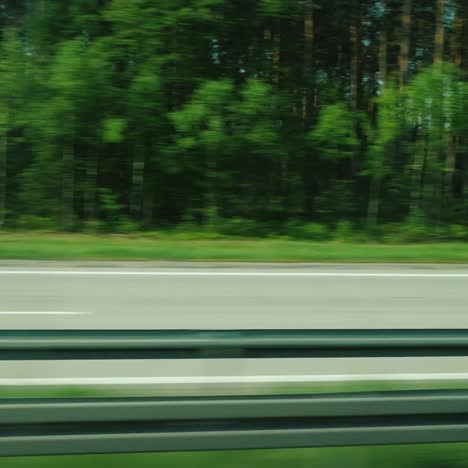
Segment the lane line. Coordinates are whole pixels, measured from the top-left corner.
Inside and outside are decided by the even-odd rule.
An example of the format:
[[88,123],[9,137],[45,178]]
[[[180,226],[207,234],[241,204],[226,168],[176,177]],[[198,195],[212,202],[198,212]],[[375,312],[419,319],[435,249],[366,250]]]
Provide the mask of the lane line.
[[227,384],[265,384],[302,383],[366,382],[419,381],[453,381],[468,380],[468,373],[417,373],[413,374],[360,374],[326,375],[281,375],[249,376],[217,376],[183,377],[81,377],[59,378],[0,378],[0,386],[52,386],[81,385],[85,386],[92,385],[200,385]]
[[2,315],[13,316],[20,315],[18,316],[25,315],[86,315],[90,313],[86,312],[82,312],[60,311],[0,311],[0,316]]
[[0,270],[0,275],[34,275],[57,276],[132,276],[179,277],[264,277],[351,277],[362,278],[366,277],[387,278],[468,278],[468,273],[424,273],[358,272],[304,272],[278,271],[274,272],[270,271],[105,271],[83,270]]

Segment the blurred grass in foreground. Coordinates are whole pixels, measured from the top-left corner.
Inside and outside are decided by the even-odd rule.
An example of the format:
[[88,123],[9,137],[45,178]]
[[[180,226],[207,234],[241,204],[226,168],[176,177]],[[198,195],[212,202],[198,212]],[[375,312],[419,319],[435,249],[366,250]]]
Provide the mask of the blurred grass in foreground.
[[457,468],[468,467],[468,444],[426,445],[378,447],[358,447],[336,448],[238,451],[173,453],[163,454],[100,455],[10,458],[0,459],[2,468],[125,468],[133,467],[138,468],[304,468],[433,468]]
[[134,386],[130,385],[114,386],[110,385],[96,386],[12,386],[0,387],[0,398],[75,398],[98,397],[132,397],[186,396],[209,395],[241,395],[296,394],[336,393],[355,392],[365,392],[419,390],[468,389],[468,380],[434,380],[426,381],[410,380],[408,381],[366,381],[344,382],[293,383],[283,384],[228,384],[224,385],[218,384],[199,385],[193,384],[183,385],[179,384],[159,386],[144,385]]
[[40,260],[128,260],[247,261],[266,262],[270,261],[307,262],[439,262],[461,263],[468,262],[468,243],[450,243],[404,244],[399,245],[364,243],[344,243],[336,241],[322,242],[300,241],[284,239],[223,239],[185,240],[169,236],[153,237],[141,235],[111,235],[105,236],[77,234],[18,234],[5,233],[0,235],[0,258],[5,259]]

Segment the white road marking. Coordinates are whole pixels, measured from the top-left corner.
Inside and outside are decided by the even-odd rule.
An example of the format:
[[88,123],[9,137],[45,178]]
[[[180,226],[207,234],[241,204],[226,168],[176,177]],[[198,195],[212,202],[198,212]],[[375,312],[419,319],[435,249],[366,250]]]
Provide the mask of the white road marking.
[[414,374],[354,374],[332,375],[286,375],[244,376],[207,376],[185,377],[103,377],[39,378],[0,378],[0,386],[52,386],[81,385],[85,386],[92,385],[196,385],[231,384],[269,384],[300,383],[367,382],[422,381],[453,381],[468,380],[468,373],[418,373]]
[[202,277],[307,277],[353,277],[360,278],[364,277],[387,278],[468,278],[468,273],[418,273],[388,272],[315,272],[281,271],[179,271],[147,271],[99,270],[0,270],[0,275],[35,275],[58,276],[139,276],[181,277],[185,276]]
[[22,315],[85,315],[89,313],[87,312],[82,312],[60,311],[0,311],[0,316],[3,315],[13,316]]

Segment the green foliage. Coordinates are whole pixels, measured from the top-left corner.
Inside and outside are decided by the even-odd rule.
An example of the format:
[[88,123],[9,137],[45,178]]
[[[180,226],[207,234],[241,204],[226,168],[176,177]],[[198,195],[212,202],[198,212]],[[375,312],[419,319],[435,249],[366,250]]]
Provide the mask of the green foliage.
[[[72,0],[65,2],[42,0],[38,2],[5,2],[0,15],[0,226],[42,225],[33,219],[47,219],[63,229],[132,232],[157,225],[205,235],[254,236],[282,233],[300,239],[357,238],[349,232],[363,225],[372,236],[408,240],[465,239],[464,231],[468,223],[468,74],[468,55],[463,26],[468,24],[466,5],[459,0],[452,3],[444,19],[451,38],[444,43],[445,58],[454,62],[431,65],[434,60],[434,15],[427,15],[417,1],[412,14],[426,18],[423,28],[416,20],[411,22],[407,80],[397,76],[406,58],[401,56],[400,16],[377,0],[359,3],[342,1],[248,0]],[[353,47],[352,25],[358,29],[361,47]],[[192,218],[189,226],[183,222],[188,213]],[[338,220],[350,220],[348,228]],[[352,19],[365,18],[354,25]]]
[[260,0],[259,5],[259,10],[263,15],[276,17],[277,16],[285,16],[290,15],[298,11],[300,7],[296,1],[292,0]]
[[128,110],[129,118],[138,128],[140,134],[145,127],[153,127],[156,122],[152,122],[152,119],[156,119],[160,110],[160,80],[156,73],[157,69],[157,65],[153,61],[149,61],[139,72],[132,81],[128,90]]
[[84,60],[85,46],[81,40],[77,39],[62,42],[58,48],[57,53],[51,65],[49,78],[47,84],[48,98],[39,104],[43,107],[43,120],[39,123],[51,143],[59,139],[61,144],[65,144],[65,139],[73,138],[77,127],[77,114],[86,96],[83,75],[85,64]]
[[271,157],[279,156],[281,150],[281,143],[280,139],[281,131],[281,127],[280,122],[274,119],[276,110],[278,105],[278,101],[275,97],[271,86],[259,80],[251,79],[241,88],[238,99],[233,103],[231,111],[232,112],[233,130],[235,134],[235,139],[238,145],[245,145],[245,150]]
[[283,231],[285,235],[286,235],[292,238],[319,241],[329,240],[330,235],[328,227],[322,224],[318,223],[305,223],[299,220],[291,220],[286,223]]
[[301,238],[305,239],[314,240],[327,240],[329,237],[329,231],[326,225],[316,223],[307,223],[301,227]]
[[17,123],[22,119],[21,111],[25,108],[24,95],[26,83],[24,75],[26,63],[26,59],[17,30],[13,29],[5,29],[1,38],[0,49],[0,131],[4,131],[6,127]]
[[341,241],[350,241],[354,240],[354,236],[355,230],[352,223],[347,220],[340,220],[336,225],[333,234],[334,238]]
[[127,234],[139,232],[141,229],[141,225],[138,223],[126,217],[121,216],[119,220],[114,229],[116,233],[120,233]]
[[214,205],[209,205],[203,212],[203,217],[205,230],[210,232],[214,232],[219,231],[222,221],[220,217],[218,208]]
[[438,66],[432,66],[417,75],[409,84],[405,91],[407,114],[410,124],[417,123],[421,125],[426,125],[430,128],[435,130],[442,131],[449,128],[445,125],[451,123],[451,119],[456,105],[457,94],[456,93],[458,72],[456,68],[448,64],[444,64],[442,69]]
[[82,225],[82,229],[84,232],[91,233],[104,233],[108,232],[108,224],[104,221],[97,219],[90,219],[85,221]]
[[113,143],[119,143],[123,141],[125,137],[124,133],[127,123],[124,119],[120,118],[108,118],[103,121],[103,125],[102,136],[104,142]]
[[222,80],[220,81],[212,81],[204,83],[195,91],[190,101],[182,110],[172,113],[171,117],[176,129],[182,133],[195,134],[198,138],[199,144],[210,147],[217,144],[223,135],[217,132],[222,129],[223,119],[227,112],[226,106],[230,103],[234,89],[232,83],[228,80]]
[[233,218],[231,219],[227,219],[222,222],[220,229],[222,233],[228,236],[255,237],[259,235],[259,228],[256,221],[247,219],[239,218]]
[[391,143],[397,140],[401,135],[404,130],[404,122],[401,117],[405,114],[405,109],[403,104],[401,95],[393,81],[389,81],[386,85],[380,97],[376,100],[378,107],[378,117],[377,128],[372,143],[373,145],[372,150],[378,153],[383,153]]
[[56,202],[61,199],[60,182],[61,171],[60,162],[54,158],[48,150],[48,146],[44,147],[40,146],[36,156],[29,167],[19,175],[21,190],[18,196],[18,203],[20,210],[23,214],[27,214],[54,219],[57,223],[59,214],[60,204]]
[[468,227],[460,225],[440,225],[436,226],[420,221],[409,221],[403,224],[389,224],[381,226],[381,234],[380,239],[385,242],[397,244],[426,242],[468,241]]
[[130,219],[123,214],[123,207],[118,201],[117,197],[109,188],[100,188],[98,191],[98,202],[100,218],[104,224],[101,225],[97,224],[97,228],[101,231],[125,233],[137,232],[140,228],[139,224]]
[[102,188],[98,190],[99,198],[99,206],[101,214],[105,220],[112,223],[117,221],[120,215],[122,207],[117,201],[117,197],[110,189],[106,188]]
[[467,241],[468,239],[468,227],[460,225],[454,224],[455,225],[450,225],[448,228],[448,236],[447,238],[451,240],[462,241]]
[[25,116],[26,92],[25,72],[26,68],[26,57],[17,30],[6,27],[0,41],[0,228],[4,226],[7,214],[18,215],[15,211],[7,206],[8,177],[9,158],[8,149],[15,145],[19,137],[11,137],[18,133],[24,123]]
[[401,244],[406,243],[420,242],[429,240],[430,234],[432,230],[430,227],[420,222],[410,221],[406,223],[384,226],[382,228],[383,233],[382,238],[385,242]]
[[353,129],[354,121],[358,117],[353,115],[347,108],[346,104],[340,102],[329,105],[322,109],[317,126],[309,133],[309,138],[313,145],[327,158],[333,160],[352,157],[354,154],[359,142]]
[[56,224],[54,220],[46,217],[34,215],[22,215],[17,218],[15,224],[15,228],[22,230],[47,230],[52,231],[56,228]]

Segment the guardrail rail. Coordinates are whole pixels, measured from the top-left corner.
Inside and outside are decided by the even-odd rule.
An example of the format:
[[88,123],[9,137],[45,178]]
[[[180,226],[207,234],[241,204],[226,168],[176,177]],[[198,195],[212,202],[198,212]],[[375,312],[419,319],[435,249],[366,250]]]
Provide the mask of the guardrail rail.
[[0,399],[0,456],[186,451],[211,450],[342,446],[444,442],[460,442],[468,440],[468,391],[424,391],[408,392],[240,397],[62,399]]
[[[468,390],[393,392],[235,397],[159,398],[37,399],[13,398],[0,399],[0,456],[207,450],[305,447],[446,442],[468,442]],[[468,330],[441,330],[131,330],[0,330],[0,360],[94,359],[267,358],[421,356],[468,356]]]
[[0,360],[125,359],[189,359],[212,358],[308,358],[355,357],[468,356],[468,329],[427,330],[397,330],[130,330],[0,330]]

